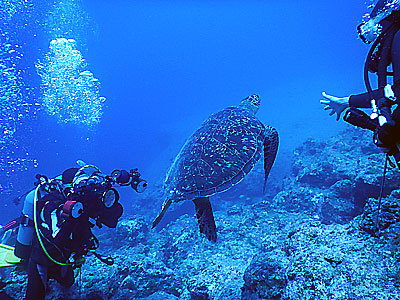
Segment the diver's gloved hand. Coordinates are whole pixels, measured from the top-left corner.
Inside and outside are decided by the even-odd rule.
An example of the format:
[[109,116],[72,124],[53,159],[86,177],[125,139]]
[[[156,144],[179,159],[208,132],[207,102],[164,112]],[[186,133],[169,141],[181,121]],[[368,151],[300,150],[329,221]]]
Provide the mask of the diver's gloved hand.
[[325,105],[324,110],[333,110],[328,114],[331,116],[336,113],[337,115],[336,120],[338,121],[342,112],[347,108],[349,107],[349,97],[343,97],[341,98],[326,94],[325,92],[322,92],[322,96],[326,99],[320,100],[321,105]]

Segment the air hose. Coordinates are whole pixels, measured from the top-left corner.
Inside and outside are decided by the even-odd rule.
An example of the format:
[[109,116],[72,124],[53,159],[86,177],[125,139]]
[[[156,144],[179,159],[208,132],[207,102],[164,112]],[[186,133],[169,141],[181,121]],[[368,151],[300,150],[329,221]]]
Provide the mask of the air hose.
[[367,58],[365,62],[364,69],[364,82],[369,95],[373,112],[370,119],[374,119],[378,117],[378,109],[376,101],[374,97],[369,79],[369,67],[372,57],[373,54],[376,48],[382,40],[387,33],[396,25],[394,24],[390,26],[379,35],[372,45],[368,53]]
[[35,192],[34,201],[33,205],[33,209],[34,225],[37,237],[43,251],[49,260],[58,265],[62,266],[66,266],[73,265],[70,263],[63,263],[56,260],[49,254],[45,247],[40,234],[37,222],[37,210],[38,192],[39,190],[42,185],[43,184],[40,184],[36,187]]
[[385,161],[383,174],[381,182],[380,192],[378,200],[378,206],[375,223],[375,231],[379,231],[379,220],[381,205],[383,193],[385,182],[388,161],[390,162],[389,158],[389,154],[386,154],[386,158]]

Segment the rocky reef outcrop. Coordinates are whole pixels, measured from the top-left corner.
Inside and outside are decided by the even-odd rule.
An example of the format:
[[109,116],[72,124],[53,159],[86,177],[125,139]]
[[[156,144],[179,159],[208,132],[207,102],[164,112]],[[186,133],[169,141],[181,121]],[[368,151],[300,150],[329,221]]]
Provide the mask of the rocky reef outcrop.
[[[295,150],[291,173],[284,181],[283,189],[273,198],[272,206],[281,207],[291,211],[308,211],[318,216],[325,224],[338,223],[345,224],[361,213],[369,197],[378,198],[384,169],[385,155],[371,142],[371,133],[356,129],[348,129],[341,134],[326,141],[318,141],[311,139],[305,142]],[[400,173],[397,169],[389,167],[386,173],[385,187],[383,196],[390,194],[390,192],[399,188]]]

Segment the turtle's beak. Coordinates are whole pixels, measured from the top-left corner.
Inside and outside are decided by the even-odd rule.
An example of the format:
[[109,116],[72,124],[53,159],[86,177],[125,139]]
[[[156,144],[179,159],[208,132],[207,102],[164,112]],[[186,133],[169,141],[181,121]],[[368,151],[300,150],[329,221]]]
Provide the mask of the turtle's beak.
[[257,106],[253,105],[252,108],[254,114],[256,114],[258,112],[259,108],[259,106]]

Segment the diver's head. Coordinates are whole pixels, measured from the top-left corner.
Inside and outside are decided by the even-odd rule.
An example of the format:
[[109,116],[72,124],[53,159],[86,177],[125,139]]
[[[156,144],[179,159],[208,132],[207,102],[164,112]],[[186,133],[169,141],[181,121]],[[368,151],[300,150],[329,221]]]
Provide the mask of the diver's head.
[[249,109],[255,114],[256,114],[259,108],[260,104],[260,102],[259,95],[255,94],[254,94],[250,96],[249,96],[242,100],[240,106],[245,107]]
[[364,17],[364,21],[358,26],[357,30],[360,37],[364,43],[369,44],[375,41],[377,37],[381,34],[383,26],[382,21],[388,17],[394,12],[400,10],[400,0],[375,0],[370,6],[372,9],[371,13],[367,13]]
[[79,170],[79,168],[70,168],[66,170],[62,173],[62,183],[65,184],[71,184],[73,181],[75,176]]

